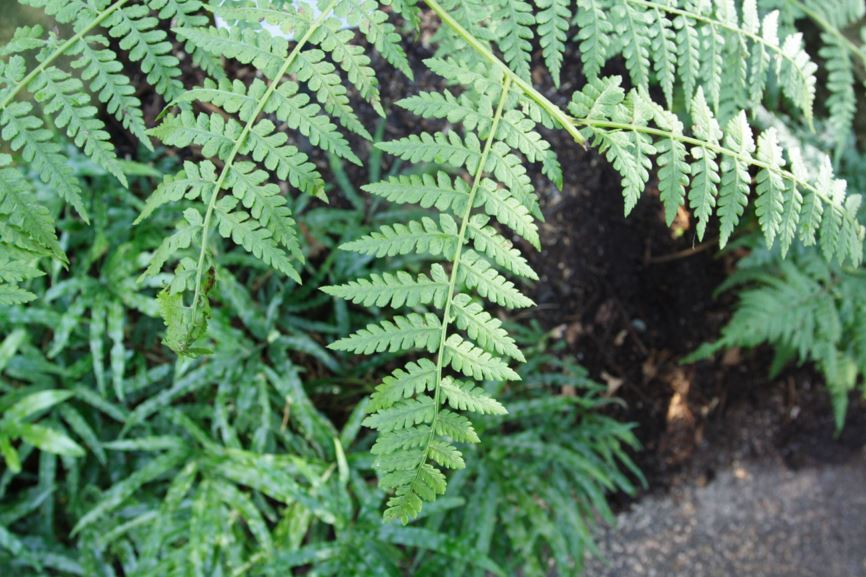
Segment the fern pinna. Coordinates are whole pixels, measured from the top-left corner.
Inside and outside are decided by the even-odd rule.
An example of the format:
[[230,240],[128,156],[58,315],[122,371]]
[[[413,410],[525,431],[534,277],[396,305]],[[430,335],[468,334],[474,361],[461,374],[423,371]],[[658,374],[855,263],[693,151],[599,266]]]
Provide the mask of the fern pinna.
[[400,105],[425,118],[448,118],[461,122],[464,132],[424,133],[379,145],[382,150],[412,162],[430,162],[469,172],[470,180],[441,171],[391,179],[365,187],[366,192],[399,203],[413,203],[438,209],[440,215],[402,224],[388,225],[341,248],[366,255],[383,257],[401,254],[419,254],[434,260],[428,273],[414,274],[408,271],[378,274],[339,286],[326,287],[324,292],[364,305],[411,309],[405,314],[371,325],[330,345],[335,350],[369,354],[421,350],[433,356],[412,360],[386,378],[373,395],[365,424],[381,433],[373,449],[383,488],[395,491],[384,517],[405,522],[418,515],[424,501],[432,501],[445,490],[446,482],[441,469],[463,468],[463,458],[455,443],[480,441],[471,423],[460,411],[501,415],[506,409],[475,382],[520,380],[508,361],[524,361],[523,355],[495,317],[485,310],[484,302],[512,309],[528,307],[533,304],[505,274],[531,279],[538,278],[518,250],[498,227],[506,227],[538,248],[539,239],[532,212],[538,213],[537,201],[520,155],[535,155],[539,149],[546,150],[532,120],[523,114],[509,77],[498,72],[494,77],[470,83],[459,96],[444,93],[423,93],[401,101]]
[[[165,31],[158,28],[161,20],[186,19],[201,25],[199,0],[152,0],[145,2],[95,0],[22,0],[22,3],[42,9],[68,31],[68,37],[45,32],[41,26],[18,27],[9,43],[0,48],[0,131],[0,144],[5,143],[15,155],[7,161],[3,172],[5,185],[0,192],[0,226],[3,230],[0,259],[31,263],[34,257],[51,256],[64,263],[65,258],[57,245],[51,243],[50,250],[37,250],[10,231],[22,229],[21,221],[37,219],[41,226],[22,232],[26,236],[43,238],[42,249],[53,234],[53,217],[37,201],[29,186],[19,186],[14,194],[8,191],[13,182],[24,182],[21,169],[33,171],[53,191],[70,204],[85,221],[89,220],[82,184],[75,174],[62,144],[54,138],[54,131],[43,121],[44,116],[88,157],[126,186],[124,171],[98,110],[98,103],[144,146],[151,149],[145,128],[141,102],[111,43],[116,41],[128,59],[137,64],[158,93],[172,99],[181,92],[179,61],[171,52],[172,46]],[[6,302],[13,298],[19,302],[32,299],[32,295],[11,282],[7,273],[4,278],[7,287]],[[33,215],[21,214],[24,206],[32,207]]]
[[[171,258],[180,260],[169,286],[159,295],[167,330],[165,342],[179,354],[194,354],[202,349],[195,342],[204,335],[209,313],[208,292],[212,281],[211,230],[241,246],[261,262],[300,283],[297,263],[304,261],[289,204],[276,180],[287,183],[304,193],[324,198],[324,179],[306,154],[290,143],[281,125],[297,131],[324,152],[361,164],[335,123],[367,139],[371,138],[351,106],[336,63],[364,99],[383,115],[376,76],[362,47],[352,44],[354,32],[343,29],[345,22],[358,26],[384,57],[406,73],[411,74],[397,34],[374,0],[334,0],[318,5],[252,3],[214,9],[230,28],[177,28],[178,36],[214,55],[255,67],[265,76],[246,84],[239,80],[211,79],[175,99],[180,112],[169,116],[151,133],[167,145],[180,147],[199,146],[205,160],[186,162],[182,171],[167,178],[150,197],[138,221],[148,217],[156,209],[169,202],[201,200],[203,206],[188,206],[177,229],[155,253],[142,277],[155,276]],[[261,27],[264,21],[297,39],[290,43]],[[191,103],[205,103],[212,112],[194,112]],[[184,301],[186,293],[192,293],[189,305]]]

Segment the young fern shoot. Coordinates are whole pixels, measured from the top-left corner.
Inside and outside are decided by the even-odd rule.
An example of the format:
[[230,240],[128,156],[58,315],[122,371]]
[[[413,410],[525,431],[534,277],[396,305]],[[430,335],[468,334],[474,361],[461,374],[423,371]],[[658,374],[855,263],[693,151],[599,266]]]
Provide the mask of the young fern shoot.
[[[467,86],[458,103],[440,94],[426,93],[404,100],[401,105],[427,118],[442,118],[450,111],[463,118],[464,136],[456,132],[414,135],[380,145],[383,151],[413,162],[431,162],[469,172],[470,182],[443,172],[395,178],[365,187],[365,191],[398,203],[415,203],[441,211],[437,219],[427,217],[406,224],[383,226],[379,231],[345,245],[341,248],[374,257],[415,253],[443,262],[431,263],[429,274],[387,273],[323,289],[327,293],[359,304],[409,308],[413,311],[367,327],[330,345],[335,350],[367,354],[421,350],[433,356],[410,361],[385,379],[373,394],[365,424],[380,432],[373,450],[383,489],[394,491],[384,517],[407,522],[418,515],[424,502],[430,502],[445,491],[446,481],[442,469],[461,469],[465,464],[456,443],[480,442],[470,420],[458,411],[503,415],[505,408],[485,392],[478,382],[520,380],[508,362],[524,360],[523,355],[495,317],[485,310],[485,303],[511,309],[528,307],[534,304],[505,275],[537,279],[523,257],[492,220],[538,247],[537,228],[527,205],[538,206],[520,157],[519,142],[532,142],[538,137],[533,122],[522,116],[510,77],[497,74],[492,80]],[[516,114],[525,122],[514,123]]]

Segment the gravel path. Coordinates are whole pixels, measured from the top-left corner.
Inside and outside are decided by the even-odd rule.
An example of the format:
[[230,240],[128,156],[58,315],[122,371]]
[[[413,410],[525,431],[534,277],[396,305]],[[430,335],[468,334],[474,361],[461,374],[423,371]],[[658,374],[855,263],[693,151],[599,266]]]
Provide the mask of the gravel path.
[[722,472],[707,486],[680,488],[668,495],[647,497],[619,517],[619,529],[612,529],[600,538],[600,546],[608,561],[591,560],[584,575],[599,577],[866,577],[866,451],[862,453],[846,464],[791,471],[782,464],[759,463],[739,465]]

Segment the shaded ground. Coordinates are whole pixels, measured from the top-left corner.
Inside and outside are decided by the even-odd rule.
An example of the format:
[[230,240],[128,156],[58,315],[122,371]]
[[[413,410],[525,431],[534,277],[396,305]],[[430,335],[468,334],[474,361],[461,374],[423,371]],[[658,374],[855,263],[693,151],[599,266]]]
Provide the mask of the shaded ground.
[[597,577],[817,577],[854,577],[866,575],[866,458],[865,452],[846,464],[792,471],[782,462],[745,463],[720,473],[715,481],[704,487],[687,487],[673,491],[669,496],[654,496],[643,500],[619,518],[621,529],[608,531],[599,542],[608,563],[593,559],[585,574]]
[[544,252],[532,262],[543,277],[534,294],[540,310],[530,312],[567,341],[571,353],[626,404],[618,416],[637,425],[637,434],[645,449],[634,456],[648,478],[648,487],[639,497],[617,496],[619,527],[601,532],[600,546],[610,565],[593,559],[584,574],[596,577],[743,577],[866,577],[866,402],[853,403],[844,432],[835,438],[831,407],[823,380],[808,368],[791,368],[775,380],[767,379],[770,351],[730,351],[716,359],[691,366],[681,366],[678,361],[702,343],[717,336],[733,305],[731,298],[714,299],[713,292],[735,263],[737,255],[718,256],[713,245],[697,243],[687,215],[681,213],[671,230],[651,189],[628,219],[624,218],[618,177],[595,155],[561,142],[567,185],[563,192],[548,191],[543,232]]

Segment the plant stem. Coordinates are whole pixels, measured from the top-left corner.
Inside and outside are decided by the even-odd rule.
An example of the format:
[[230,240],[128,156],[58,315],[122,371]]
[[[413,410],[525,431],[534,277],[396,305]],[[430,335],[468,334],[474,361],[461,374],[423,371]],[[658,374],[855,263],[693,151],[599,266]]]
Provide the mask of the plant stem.
[[22,91],[35,78],[56,60],[92,30],[98,26],[119,9],[129,0],[119,0],[101,13],[91,22],[85,27],[58,47],[54,51],[19,82],[0,102],[0,112],[8,106],[18,93]]
[[459,23],[435,0],[424,0],[425,4],[439,17],[441,21],[461,37],[464,41],[484,58],[499,69],[503,74],[529,98],[535,102],[569,133],[578,144],[584,145],[586,139],[576,128],[562,109],[554,104],[530,84],[515,73],[503,62]]
[[338,0],[332,0],[311,25],[300,39],[276,74],[243,128],[232,149],[227,157],[222,170],[210,196],[202,226],[201,245],[197,264],[194,296],[191,306],[191,317],[194,321],[201,295],[201,284],[210,230],[210,224],[218,196],[230,169],[244,144],[256,121],[266,107],[267,103],[300,52],[312,36],[329,17]]

